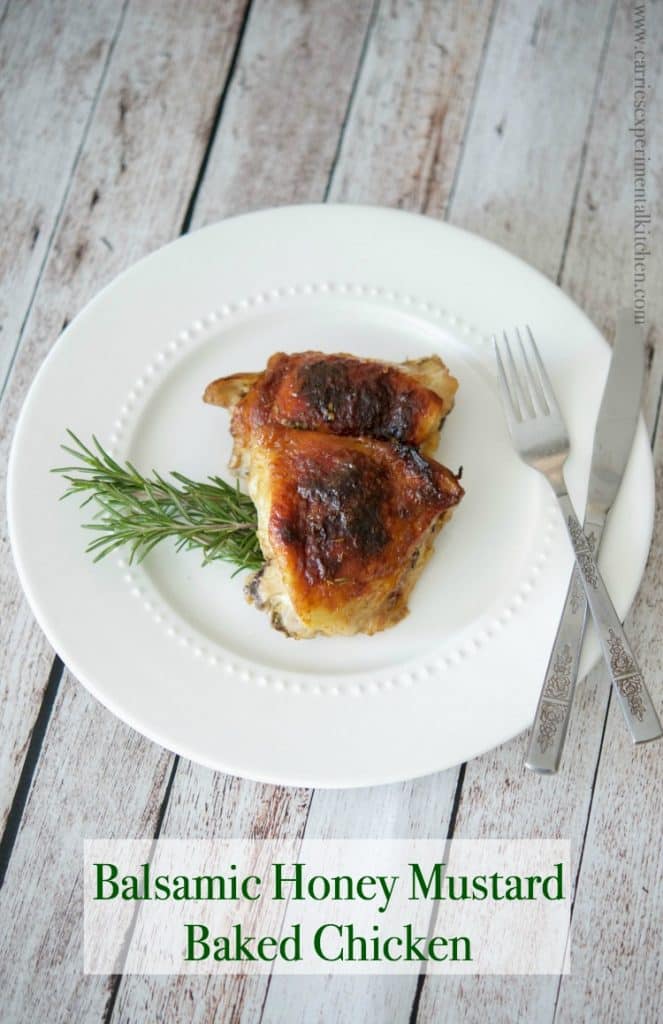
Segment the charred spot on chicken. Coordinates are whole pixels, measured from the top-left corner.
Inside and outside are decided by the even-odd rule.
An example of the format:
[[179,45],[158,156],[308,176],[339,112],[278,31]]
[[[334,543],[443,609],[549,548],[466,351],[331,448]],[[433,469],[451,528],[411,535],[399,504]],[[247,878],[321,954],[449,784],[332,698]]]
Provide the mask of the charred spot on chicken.
[[248,488],[258,512],[258,538],[267,563],[244,588],[248,600],[269,614],[273,626],[293,637],[374,633],[398,622],[407,612],[407,599],[431,552],[434,537],[464,495],[457,476],[430,457],[437,445],[441,426],[453,406],[457,382],[437,356],[396,365],[352,356],[306,352],[273,355],[262,373],[239,374],[213,381],[204,392],[205,401],[230,408],[234,446],[231,467],[247,478]]

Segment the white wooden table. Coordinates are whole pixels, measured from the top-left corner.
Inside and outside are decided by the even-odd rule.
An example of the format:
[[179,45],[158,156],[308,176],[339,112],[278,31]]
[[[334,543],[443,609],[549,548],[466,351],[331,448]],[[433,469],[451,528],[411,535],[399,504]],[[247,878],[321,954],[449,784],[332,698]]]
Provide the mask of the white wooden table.
[[[215,774],[170,754],[119,723],[74,680],[49,648],[23,598],[3,535],[0,736],[1,913],[0,1019],[10,1021],[470,1022],[657,1022],[663,1020],[662,938],[663,762],[661,745],[633,751],[601,668],[580,687],[561,776],[545,779],[523,771],[524,736],[460,768],[414,782],[350,792],[280,789]],[[519,254],[561,285],[612,339],[617,303],[631,295],[633,5],[625,0],[309,0],[5,0],[0,5],[0,193],[2,197],[0,381],[5,382],[0,408],[3,470],[17,413],[36,370],[68,321],[99,288],[136,259],[185,231],[250,208],[300,201],[357,201],[397,206],[463,225]],[[441,977],[308,978],[83,976],[80,887],[83,837],[305,835],[317,837],[569,837],[575,874],[570,977]],[[659,512],[651,558],[627,626],[660,707],[662,697],[663,519]],[[663,361],[663,248],[660,233],[649,258],[647,420],[657,461],[659,508],[663,507],[663,429],[659,418]],[[663,11],[652,1],[648,6],[649,205],[655,230],[663,215]]]

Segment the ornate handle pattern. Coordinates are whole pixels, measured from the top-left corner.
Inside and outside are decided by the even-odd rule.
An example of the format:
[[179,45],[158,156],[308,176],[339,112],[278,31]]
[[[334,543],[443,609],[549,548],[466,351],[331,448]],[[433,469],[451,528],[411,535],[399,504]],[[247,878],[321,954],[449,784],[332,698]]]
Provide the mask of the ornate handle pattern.
[[[559,767],[573,701],[584,632],[587,619],[587,605],[579,569],[574,565],[562,614],[548,664],[533,726],[530,735],[528,750],[525,762],[527,768],[542,773],[555,773]],[[590,533],[586,533],[587,539],[593,551],[598,552],[603,530],[603,525],[592,524]]]
[[618,700],[634,743],[646,742],[659,738],[662,734],[661,725],[643,678],[597,566],[594,555],[576,516],[568,495],[557,494],[573,547],[590,611],[596,627],[601,647]]

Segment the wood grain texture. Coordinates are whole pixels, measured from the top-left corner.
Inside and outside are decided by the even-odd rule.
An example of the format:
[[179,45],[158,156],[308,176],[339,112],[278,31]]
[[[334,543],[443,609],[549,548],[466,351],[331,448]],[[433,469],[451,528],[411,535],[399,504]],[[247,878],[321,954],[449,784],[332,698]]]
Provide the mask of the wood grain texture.
[[[572,930],[572,976],[561,980],[555,1020],[561,1024],[602,1019],[654,1022],[663,1019],[663,971],[659,954],[663,946],[663,875],[661,871],[661,838],[663,827],[663,757],[660,743],[633,749],[614,701],[608,696],[609,709],[577,887]],[[624,1],[618,6],[595,130],[590,140],[586,175],[565,270],[564,286],[598,319],[615,314],[611,293],[630,295],[632,202],[632,141],[628,129],[632,122],[632,5]],[[626,626],[658,709],[663,712],[663,666],[660,653],[663,616],[663,423],[660,415],[662,350],[663,296],[657,284],[663,272],[663,255],[655,240],[663,216],[662,141],[656,128],[663,115],[663,21],[649,4],[647,51],[649,151],[648,203],[654,227],[648,268],[649,370],[644,408],[651,429],[656,428],[655,444],[657,515],[648,566]]]
[[[633,155],[631,127],[632,123],[633,55],[632,2],[619,0],[606,58],[606,70],[598,93],[591,134],[588,140],[587,155],[561,277],[563,287],[608,337],[613,338],[618,305],[632,303]],[[663,251],[657,243],[663,209],[663,183],[660,176],[663,163],[663,138],[658,126],[663,115],[663,70],[660,57],[663,50],[663,18],[655,16],[655,7],[650,5],[647,48],[648,188],[648,203],[652,221],[651,253],[648,258],[647,319],[647,345],[648,375],[644,406],[646,420],[653,428],[663,377],[663,296],[657,284],[663,277]]]
[[[131,1],[105,72],[101,71],[120,5],[66,5],[63,0],[50,10],[72,12],[71,31],[54,32],[53,54],[21,27],[46,102],[48,67],[60,74],[60,57],[106,26],[106,50],[76,73],[97,96],[80,97],[60,151],[45,126],[58,181],[47,181],[31,141],[26,172],[44,192],[55,235],[39,257],[29,254],[31,218],[12,220],[6,237],[21,250],[27,290],[12,292],[11,323],[23,323],[36,280],[40,281],[8,392],[0,406],[0,455],[5,455],[16,412],[34,372],[63,325],[100,286],[140,255],[178,233],[185,218],[195,226],[259,205],[322,199],[376,202],[441,213],[522,255],[564,286],[609,334],[618,298],[629,288],[631,4],[613,3],[405,0],[311,2],[254,0],[195,207],[188,208],[242,19],[242,3]],[[285,790],[222,776],[172,757],[122,726],[66,675],[57,697],[0,900],[2,966],[3,1012],[9,1020],[218,1021],[409,1021],[417,978],[319,978],[83,978],[78,885],[84,835],[152,835],[163,814],[162,835],[444,837],[456,790],[456,770],[402,785],[344,792]],[[523,772],[524,736],[468,765],[457,811],[457,836],[570,836],[577,869],[571,978],[438,978],[425,980],[417,1007],[417,1022],[658,1020],[663,1016],[659,959],[663,897],[660,875],[661,786],[660,747],[633,752],[614,707],[610,708],[605,674],[598,668],[581,687],[560,777],[545,779]],[[0,656],[0,735],[0,812],[6,816],[48,674],[50,654],[19,593],[4,541],[0,554],[2,613],[8,635]],[[654,693],[661,694],[660,637],[663,521],[659,512],[654,546],[641,592],[628,625]],[[661,21],[649,18],[651,216],[660,221],[661,113]],[[653,426],[661,395],[661,256],[653,245],[649,279],[651,364],[646,411]],[[72,113],[56,89],[50,113],[55,125]],[[0,44],[18,24],[18,3],[0,24]],[[663,446],[660,423],[657,445],[659,507],[663,492]],[[85,143],[76,154],[75,128]]]
[[[109,979],[97,976],[86,976],[82,974],[83,846],[84,838],[149,835],[154,828],[168,775],[170,756],[106,713],[100,718],[97,704],[77,682],[68,678],[59,693],[33,792],[29,800],[0,898],[2,925],[0,932],[0,984],[3,995],[2,1019],[9,1021],[43,1020],[47,1021],[100,1020],[109,994]],[[72,742],[71,724],[76,721],[78,742]]]
[[[331,186],[330,199],[337,201],[384,203],[424,212],[436,204],[445,207],[459,157],[471,107],[471,90],[466,86],[477,74],[490,26],[491,4],[381,4],[369,44]],[[342,792],[315,792],[304,835],[309,838],[351,836],[381,839],[418,837],[446,838],[459,771],[453,770],[399,785]],[[393,977],[378,975],[370,978],[316,977],[295,979],[273,976],[264,1006],[262,1021],[274,1024],[281,1021],[300,1022],[409,1021],[417,987],[417,976]]]
[[[339,6],[263,3],[253,9],[231,89],[194,212],[193,227],[216,219],[222,213],[280,201],[321,200],[324,196],[371,13],[371,4],[355,5],[351,19],[345,4],[339,18]],[[191,764],[183,764],[176,776],[164,826],[164,835],[302,835],[312,795],[307,791],[278,789],[225,777]],[[122,979],[112,1020],[131,1020],[149,1007],[168,1021],[249,1021],[258,1019],[268,989],[269,978],[222,977],[174,979],[132,976]],[[330,99],[319,114],[318,97],[328,93]],[[276,158],[287,148],[288,159]],[[274,53],[273,38],[280,40]]]
[[[15,415],[36,369],[63,325],[115,271],[179,232],[207,145],[207,138],[230,64],[244,9],[242,2],[224,4],[221,15],[213,1],[190,8],[177,1],[154,6],[146,0],[132,5],[119,36],[95,116],[46,265],[0,414],[2,447],[5,456]],[[80,886],[83,835],[153,835],[173,756],[120,725],[67,676],[55,705],[1,895],[5,965],[15,961],[3,987],[4,1009],[11,1006],[11,1019],[100,1020],[112,991],[106,978],[81,978],[80,902],[74,897]],[[47,678],[50,653],[23,602],[3,540],[2,587],[6,642],[3,649],[2,733],[12,741],[1,745],[3,815],[11,802],[29,734]],[[161,130],[165,118],[171,131]]]
[[[354,192],[355,172],[361,181],[365,160],[375,181],[374,201],[380,201],[379,188],[402,188],[402,159],[409,147],[403,142],[396,154],[382,145],[379,127],[371,113],[376,90],[383,90],[386,102],[379,104],[383,121],[393,118],[388,100],[401,74],[414,82],[407,101],[400,106],[398,122],[393,125],[395,137],[416,117],[424,130],[439,102],[446,103],[457,129],[440,140],[440,165],[452,168],[460,153],[463,126],[471,99],[456,88],[456,82],[438,68],[440,93],[429,85],[420,92],[415,85],[432,21],[445,38],[462,38],[468,73],[478,66],[489,21],[490,5],[426,4],[414,7],[410,4],[381,5],[368,45],[329,192],[334,201],[354,201],[367,198]],[[196,1006],[194,1020],[256,1020],[262,1011],[266,1020],[300,1021],[340,1019],[408,1020],[417,977],[396,979],[382,978],[367,980],[333,978],[287,979],[203,978],[171,979],[126,977],[120,985],[114,1020],[130,1020],[154,1005],[172,1021],[191,1020],[191,1002]],[[310,806],[295,790],[290,797],[279,791],[279,805],[291,798],[290,833],[317,836],[346,834],[393,838],[421,835],[445,837],[456,784],[456,769],[441,776],[401,785],[338,793],[316,792]],[[278,141],[280,108],[263,130],[267,140],[252,127],[263,108],[262,94],[248,88],[249,77],[241,69],[253,66],[265,40],[253,41],[250,21],[236,78],[210,159],[194,216],[194,225],[207,222],[223,210],[225,181],[236,189],[231,135],[242,125],[242,144],[237,157],[249,180],[249,195],[270,203],[275,182],[269,154]],[[180,801],[185,812],[177,818],[178,834],[215,834],[214,819],[198,814],[198,791],[224,793],[228,784],[223,777],[189,765],[185,776],[177,775],[171,799]],[[330,163],[316,168],[314,178],[297,178],[297,191],[281,161],[275,161],[276,170],[284,175],[291,200],[322,199],[330,172],[334,147],[328,143],[318,150]],[[328,82],[329,70],[319,67],[321,53],[330,53],[327,46],[310,50],[308,68],[296,67],[299,80],[308,83],[306,96],[298,98],[305,111],[293,142],[296,151],[307,142],[311,128],[306,116],[318,75]],[[418,47],[405,45],[392,26],[398,15],[406,26],[413,16],[422,16],[405,36],[418,39]],[[260,78],[271,88],[274,75],[263,68]],[[262,788],[244,783],[263,805]],[[340,131],[343,112],[337,110],[336,133]],[[249,164],[247,153],[248,140],[255,140]],[[219,796],[207,801],[218,807]],[[197,831],[207,823],[210,833]],[[173,827],[169,816],[164,826]],[[270,18],[269,34],[275,30]],[[363,81],[368,73],[370,88]]]
[[221,130],[217,133],[195,211],[193,225],[197,227],[247,210],[287,203],[320,202],[324,197],[375,0],[358,0],[350,5],[344,0],[317,0],[304,4],[295,0],[254,0],[232,88],[226,103]]
[[[442,860],[450,815],[456,790],[457,772],[452,770],[437,775],[396,785],[349,791],[315,791],[304,835],[310,839],[369,838],[387,842],[391,839],[437,839]],[[266,1024],[317,1020],[345,1024],[361,1021],[408,1022],[417,987],[417,974],[403,976],[376,975],[371,977],[314,976],[303,978],[273,976],[264,1004],[262,1021]]]
[[[175,777],[161,832],[164,837],[223,838],[296,838],[301,836],[310,800],[310,791],[268,786],[222,775],[182,760]],[[150,976],[125,976],[121,981],[111,1021],[122,1021],[150,1019],[196,1024],[258,1020],[269,982],[268,976],[188,976],[169,978]]]
[[[8,388],[0,404],[1,513],[4,520],[6,462],[16,417],[37,369],[65,324],[112,277],[131,262],[178,234],[193,188],[243,12],[243,0],[224,5],[222,18],[217,16],[214,0],[196,6],[196,16],[186,18],[187,31],[182,28],[182,3],[175,0],[159,5],[158,16],[149,0],[133,4],[126,17],[98,104],[95,118],[69,188],[69,194],[41,278]],[[0,676],[5,680],[0,705],[0,732],[9,739],[0,745],[0,827],[4,826],[48,675],[52,654],[26,605],[14,569],[5,532],[0,539],[0,588],[5,642],[0,653]],[[162,132],[162,118],[170,121],[171,133]],[[196,77],[189,74],[192,65],[198,66]]]
[[[663,943],[663,873],[661,869],[661,838],[663,827],[663,760],[660,743],[633,749],[615,700],[611,700],[576,894],[571,933],[571,976],[562,978],[555,1020],[560,1024],[600,1020],[635,1021],[652,1024],[663,1019],[663,967],[660,960]],[[663,704],[663,667],[660,653],[663,601],[663,421],[659,420],[656,449],[657,483],[657,515],[651,554],[641,588],[625,625],[659,711]]]
[[3,75],[0,96],[0,196],[0,386],[1,390],[17,344],[27,310],[39,276],[83,140],[94,112],[108,57],[122,19],[123,4],[119,2],[96,4],[84,9],[78,0],[58,0],[46,5],[36,0],[7,7],[0,35],[0,66]]
[[503,246],[555,279],[558,272],[578,177],[582,169],[583,145],[592,116],[594,91],[611,12],[611,4],[548,0],[539,4],[524,4],[518,0],[505,0],[499,5],[476,96],[471,131],[466,141],[457,183],[451,198],[450,221],[478,233]]
[[[71,187],[71,197],[47,268],[33,316],[14,373],[14,386],[8,396],[5,421],[12,422],[21,393],[44,353],[44,338],[56,334],[63,318],[68,318],[104,281],[103,272],[109,277],[138,256],[178,233],[206,144],[209,122],[223,82],[218,53],[229,55],[242,8],[236,4],[234,23],[217,21],[217,34],[205,33],[210,13],[202,9],[190,32],[206,52],[187,55],[185,43],[145,37],[155,26],[149,24],[149,7],[145,8],[142,34],[129,16],[118,44],[87,149]],[[88,750],[99,760],[123,761],[127,750],[120,740],[111,752],[106,741],[108,712],[93,704],[92,722],[85,726],[78,709],[89,701],[81,688],[79,703],[74,696],[70,705],[56,704],[26,813],[26,822],[53,798],[46,767],[60,754],[51,737],[59,737],[60,715],[67,715],[68,743],[83,764]],[[226,793],[227,820],[237,820],[245,833],[259,830],[262,815],[274,822],[274,811],[267,796],[261,805],[255,795],[260,788],[209,774],[219,795]],[[70,992],[73,976],[62,981],[63,1015],[71,1016],[76,1005],[87,1019],[107,996],[105,979]],[[141,792],[125,792],[116,817],[128,834],[153,834],[155,818],[147,825],[136,825]],[[69,879],[80,863],[58,863],[54,878],[54,918],[65,912],[56,895],[69,890]],[[340,103],[333,126],[330,153],[321,153],[322,181],[326,181],[346,108]],[[210,104],[206,119],[194,108],[169,110],[167,98],[179,93],[183,104],[193,94],[193,98]],[[14,1003],[30,1006],[29,972],[15,980]],[[189,66],[201,64],[195,85],[186,86],[172,74],[172,55],[189,81]],[[19,721],[14,694],[10,694],[14,718],[7,733],[18,737],[21,723],[31,721],[25,701]],[[38,857],[33,835],[22,827],[11,863],[18,862],[25,841]],[[309,105],[313,104],[319,83],[315,73],[316,54],[309,53]],[[179,14],[159,9],[158,26],[178,32]],[[348,23],[340,20],[333,55],[349,45]],[[356,24],[355,54],[360,53],[370,6],[365,4],[365,20]],[[151,771],[155,774],[161,751],[131,734],[131,743],[142,743],[155,760]],[[151,54],[167,81],[152,82],[149,72]],[[38,697],[46,675],[28,675]],[[169,133],[159,131],[159,118],[168,117]],[[295,808],[295,795],[284,790],[284,801]],[[185,143],[189,139],[199,147],[195,159]],[[16,904],[8,899],[5,909],[9,917],[16,911]],[[178,161],[172,162],[175,137],[179,152]],[[250,822],[241,817],[241,808],[250,809]],[[216,818],[207,824],[213,834],[218,826]],[[140,770],[149,778],[151,769],[145,763]],[[6,891],[10,894],[13,876],[8,875]],[[19,910],[23,921],[27,912],[23,902]],[[51,303],[55,293],[60,303],[53,309]],[[189,997],[185,995],[186,1018],[190,1008]],[[202,66],[208,69],[210,79],[203,77]],[[282,166],[284,181],[291,172]],[[29,645],[24,638],[19,647],[24,650]],[[33,905],[38,895],[30,889]],[[345,89],[350,95],[352,76]],[[188,166],[193,172],[187,186]],[[12,779],[7,775],[8,795]],[[263,787],[271,798],[271,787]]]
[[458,166],[460,151],[483,51],[489,37],[491,20],[496,4],[491,0],[471,0],[465,3],[449,3],[444,0],[385,0],[379,7],[343,140],[330,197],[333,201],[360,202],[398,207],[417,212],[436,214],[445,208]]
[[[610,689],[604,669],[599,665],[579,687],[560,775],[545,779],[523,770],[527,739],[525,735],[468,765],[456,828],[459,836],[558,836],[571,838],[574,871],[579,871],[581,854],[594,858],[595,775],[604,780],[605,800],[609,803],[614,781],[624,773],[645,800],[654,798],[659,786],[660,747],[634,751],[626,740],[615,750],[610,729],[602,738]],[[632,47],[629,4],[621,3],[610,32],[586,154],[566,246],[562,251],[558,272],[551,261],[550,276],[561,275],[561,283],[611,337],[620,294],[628,298],[631,252],[632,195],[629,181],[633,145],[628,131],[631,99]],[[633,929],[639,930],[638,916],[626,911],[616,922],[600,893],[619,894],[624,861],[606,853],[611,841],[607,836],[599,866],[602,878],[596,887],[587,886],[582,876],[574,887],[578,908],[593,909],[594,934],[578,941],[578,930],[574,927],[572,950],[572,976],[561,981],[562,1020],[639,1020],[630,1003],[632,985],[626,982],[620,1000],[611,984],[612,1004],[602,998],[604,980],[621,970],[615,951],[621,927],[634,943]],[[434,979],[425,981],[419,1020],[478,1021],[480,1008],[490,1004],[496,1021],[553,1019],[560,981],[550,978],[500,978]],[[641,629],[632,615],[627,624],[638,655],[645,662],[644,651],[657,640],[656,612],[651,611],[652,594],[660,593],[661,568],[650,563],[636,607],[644,600],[651,610]],[[653,835],[641,836],[643,811],[624,803],[614,824],[635,848],[645,851],[645,875],[653,876],[646,852],[658,844]],[[650,342],[658,339],[663,308],[658,290],[651,288],[650,278]],[[661,392],[656,354],[649,376],[647,406],[652,411]],[[651,120],[660,117],[660,72],[651,65]],[[647,911],[650,922],[660,917],[663,904],[659,887],[651,883],[652,900]],[[644,665],[652,692],[661,699],[660,666],[651,666]],[[652,217],[663,215],[661,187],[650,181]],[[660,837],[661,807],[652,807],[652,832]],[[625,730],[612,709],[610,717],[616,736]],[[648,977],[644,991],[655,995],[656,987]],[[660,541],[654,540],[652,552],[660,551]]]
[[[573,915],[571,976],[562,980],[555,1020],[563,1024],[579,1021],[607,1020],[655,1022],[663,1019],[663,968],[660,961],[663,944],[663,872],[661,868],[661,836],[663,829],[663,761],[659,742],[633,750],[615,701],[611,699],[602,756],[598,769]],[[644,579],[626,622],[628,635],[660,709],[663,704],[663,667],[661,663],[661,627],[663,612],[663,421],[659,421],[656,450],[657,476],[657,514],[652,551]]]

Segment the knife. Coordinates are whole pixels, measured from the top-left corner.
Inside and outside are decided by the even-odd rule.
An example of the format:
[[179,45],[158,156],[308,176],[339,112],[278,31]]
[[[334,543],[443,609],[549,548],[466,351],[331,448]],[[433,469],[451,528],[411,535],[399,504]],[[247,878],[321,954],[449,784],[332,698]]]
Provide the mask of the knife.
[[[645,365],[644,330],[633,323],[633,311],[626,309],[619,312],[614,348],[595,430],[587,503],[583,530],[594,552],[598,553],[607,516],[617,495],[632,446],[640,411]],[[553,773],[558,770],[570,715],[587,617],[587,605],[578,569],[574,567],[563,611],[548,664],[531,734],[525,763],[527,768],[542,773]]]

